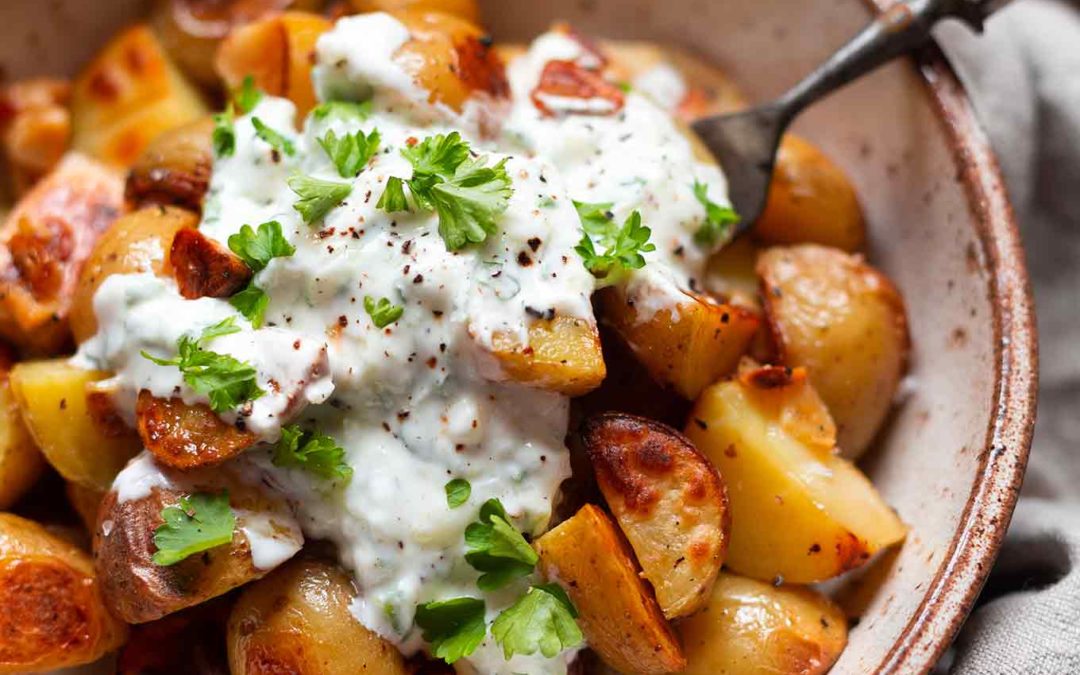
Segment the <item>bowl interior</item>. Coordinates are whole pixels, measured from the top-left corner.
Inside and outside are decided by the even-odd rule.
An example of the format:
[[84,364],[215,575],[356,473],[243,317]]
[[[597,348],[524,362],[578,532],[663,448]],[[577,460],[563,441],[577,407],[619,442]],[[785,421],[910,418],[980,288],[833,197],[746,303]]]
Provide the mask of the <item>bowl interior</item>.
[[[815,107],[798,122],[798,129],[823,147],[855,180],[871,225],[871,258],[898,283],[906,298],[913,341],[910,378],[902,401],[875,451],[864,464],[888,500],[912,528],[905,546],[869,571],[879,585],[852,580],[841,590],[866,609],[835,672],[867,673],[889,664],[917,670],[928,667],[966,609],[959,593],[941,593],[941,583],[962,547],[989,549],[1007,523],[1010,501],[994,530],[964,532],[968,503],[984,481],[987,449],[1000,393],[1000,299],[982,214],[972,205],[971,174],[960,171],[954,132],[942,117],[924,81],[911,61],[888,66]],[[557,19],[565,19],[590,32],[606,36],[651,39],[693,50],[728,70],[757,100],[779,92],[856,32],[872,16],[869,6],[859,0],[555,0],[508,3],[488,0],[484,13],[498,39],[527,40]],[[0,4],[0,24],[6,27],[0,46],[0,68],[7,77],[73,73],[119,25],[139,14],[146,3],[136,0],[85,3],[74,0],[7,0]],[[896,656],[914,618],[938,617],[933,632],[918,646],[919,654]],[[977,588],[982,573],[964,582]]]

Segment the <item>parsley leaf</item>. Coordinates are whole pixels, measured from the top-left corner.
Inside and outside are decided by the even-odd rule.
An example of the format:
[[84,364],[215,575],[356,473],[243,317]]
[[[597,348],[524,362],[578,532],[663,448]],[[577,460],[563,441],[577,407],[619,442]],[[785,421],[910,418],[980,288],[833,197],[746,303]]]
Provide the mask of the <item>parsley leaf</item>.
[[253,117],[251,120],[258,137],[276,150],[283,153],[288,156],[294,156],[296,151],[293,142],[284,136],[279,132],[268,126],[259,117]]
[[423,631],[423,638],[431,644],[432,652],[435,657],[443,659],[447,663],[452,663],[473,653],[486,636],[485,611],[485,603],[481,598],[461,597],[448,600],[425,603],[417,607],[415,622]]
[[450,509],[455,509],[466,503],[471,495],[471,485],[466,479],[456,478],[446,483],[445,490],[448,505]]
[[309,224],[322,218],[331,210],[337,206],[351,194],[352,185],[348,183],[341,183],[313,178],[309,176],[295,175],[288,179],[288,186],[301,198],[292,207],[301,214],[305,223]]
[[238,111],[242,114],[246,114],[251,112],[256,107],[263,97],[263,93],[256,87],[253,75],[247,75],[243,80],[241,85],[237,90],[233,92],[233,100]]
[[215,156],[221,158],[230,156],[235,153],[236,140],[235,131],[233,125],[235,117],[231,105],[226,110],[213,116],[214,126],[212,137],[212,143]]
[[360,131],[338,138],[334,131],[330,131],[318,141],[335,165],[340,176],[344,178],[352,178],[357,176],[377,150],[380,142],[380,135],[378,130],[374,130],[366,136]]
[[370,296],[365,296],[363,304],[366,312],[368,313],[376,327],[383,328],[395,322],[403,315],[404,307],[402,306],[393,305],[388,298],[381,298],[377,302]]
[[294,424],[283,428],[281,437],[276,446],[272,461],[275,466],[303,469],[325,480],[339,479],[347,483],[353,475],[353,469],[345,460],[345,452],[332,437],[315,432],[305,432],[298,425]]
[[[654,251],[656,246],[648,241],[651,235],[651,229],[641,224],[641,217],[639,211],[633,211],[621,227],[617,227],[614,221],[609,219],[601,225],[600,220],[591,217],[587,220],[582,218],[583,236],[575,250],[581,257],[585,266],[596,278],[605,280],[609,283],[616,283],[629,269],[641,269],[646,263],[642,253]],[[593,239],[606,248],[603,253],[597,253]]]
[[504,656],[508,661],[514,654],[530,655],[539,651],[547,658],[552,658],[564,650],[580,645],[585,638],[575,620],[578,614],[564,590],[557,583],[533,586],[511,606],[499,614],[492,624],[491,631],[495,641],[503,648]]
[[246,287],[229,298],[229,303],[241,313],[251,324],[255,328],[259,328],[263,325],[269,300],[269,296],[252,281]]
[[573,204],[578,214],[583,230],[591,235],[602,236],[609,230],[614,217],[611,211],[614,205],[612,202],[596,203],[581,202],[574,200]]
[[[405,181],[417,206],[422,209],[436,211],[439,219],[439,232],[448,250],[457,250],[470,243],[480,243],[496,230],[496,218],[505,211],[513,191],[504,159],[493,166],[488,166],[484,157],[472,158],[470,145],[462,139],[458,132],[446,135],[429,136],[415,146],[402,149],[402,155],[413,165],[413,177]],[[401,179],[391,178],[376,207],[389,212],[408,210]]]
[[336,118],[348,121],[364,121],[371,115],[372,105],[370,101],[359,102],[339,101],[328,101],[318,105],[312,110],[314,118],[321,121],[330,118]]
[[288,242],[283,235],[281,226],[278,221],[269,221],[259,225],[257,230],[246,224],[242,226],[239,232],[230,236],[227,241],[229,249],[238,256],[255,272],[262,271],[273,258],[292,256],[295,252],[295,247]]
[[265,393],[256,383],[256,370],[250,365],[231,356],[204,350],[202,345],[208,340],[241,331],[234,323],[235,317],[229,317],[218,323],[204,329],[197,339],[187,334],[180,337],[177,344],[178,356],[172,359],[157,358],[143,351],[142,356],[161,366],[177,366],[183,375],[184,380],[195,392],[208,396],[211,409],[219,413],[234,409],[246,401],[257,399]]
[[476,583],[481,590],[490,591],[500,588],[516,578],[531,574],[538,560],[538,555],[520,533],[511,524],[499,499],[490,499],[481,506],[478,522],[471,523],[465,530],[465,539],[468,549],[465,555],[466,562],[483,573]]
[[167,506],[160,512],[164,523],[156,528],[153,538],[156,550],[151,559],[156,565],[167,566],[175,564],[194,554],[227,544],[232,541],[235,524],[235,517],[229,503],[227,491],[218,494],[198,493],[181,497],[178,506]]
[[703,247],[711,247],[719,241],[725,240],[730,236],[731,226],[738,224],[742,219],[731,206],[720,206],[707,198],[707,185],[695,180],[692,189],[697,200],[706,208],[706,220],[694,234],[695,243]]

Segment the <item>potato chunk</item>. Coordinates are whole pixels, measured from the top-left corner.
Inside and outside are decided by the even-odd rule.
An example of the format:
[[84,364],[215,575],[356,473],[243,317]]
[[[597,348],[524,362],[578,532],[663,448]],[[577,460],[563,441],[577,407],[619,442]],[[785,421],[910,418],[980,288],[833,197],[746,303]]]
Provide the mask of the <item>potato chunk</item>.
[[664,617],[650,587],[639,577],[632,553],[609,516],[595,505],[586,505],[573,516],[539,538],[535,544],[542,574],[564,587],[579,613],[578,622],[590,647],[610,666],[627,675],[663,674],[683,670],[686,662],[673,630]]
[[182,229],[177,232],[170,247],[170,260],[180,294],[187,299],[197,299],[203,297],[228,298],[245,287],[252,276],[252,269],[237,255],[197,229]]
[[226,623],[235,598],[226,595],[151,622],[132,627],[130,637],[117,658],[116,675],[163,675],[187,673],[202,675],[229,675],[226,648]]
[[105,491],[125,463],[138,452],[140,445],[138,437],[132,430],[102,427],[90,413],[87,402],[87,387],[107,377],[106,373],[80,369],[61,359],[18,363],[11,372],[11,386],[23,418],[33,438],[48,462],[66,479],[87,487]]
[[90,557],[73,545],[51,534],[38,524],[11,514],[0,514],[0,610],[0,673],[19,673],[49,671],[93,662],[119,647],[127,637],[127,627],[106,611]]
[[10,361],[0,351],[0,509],[7,509],[19,499],[37,480],[45,467],[45,462],[23,421],[9,381]]
[[0,335],[28,353],[51,356],[63,349],[70,340],[68,317],[74,290],[82,267],[99,237],[118,215],[123,205],[121,176],[101,164],[80,155],[68,155],[58,167],[22,198],[7,218],[0,233]]
[[842,611],[824,596],[810,589],[786,585],[778,586],[722,572],[716,583],[705,610],[680,622],[676,628],[682,638],[687,659],[686,675],[754,675],[764,673],[794,673],[817,675],[828,671],[846,645],[847,627]]
[[787,248],[774,248],[761,253],[757,268],[762,281],[762,295],[780,358],[788,366],[806,366],[812,383],[825,402],[837,424],[841,451],[849,458],[858,457],[870,443],[889,411],[906,365],[909,341],[904,303],[896,288],[885,276],[863,262],[862,258],[821,246],[805,245]]
[[478,25],[480,24],[480,11],[476,0],[348,0],[349,6],[358,13],[363,13],[383,11],[392,13],[409,10],[414,10],[432,12],[438,12],[460,18]]
[[579,396],[597,387],[607,374],[596,326],[590,322],[567,316],[557,316],[553,319],[543,319],[532,322],[528,330],[528,345],[523,346],[517,343],[515,338],[501,333],[494,336],[492,355],[497,363],[495,368],[485,369],[485,374],[494,380],[508,380],[573,396]]
[[309,675],[350,675],[356,673],[375,675],[405,675],[409,672],[399,651],[390,643],[362,625],[351,613],[349,607],[355,595],[351,579],[337,567],[314,559],[296,559],[245,589],[234,607],[228,623],[228,646],[230,670],[233,675],[265,675],[288,672]]
[[726,566],[739,573],[770,582],[779,577],[789,582],[806,583],[822,581],[863,564],[874,553],[903,539],[907,529],[860,471],[828,448],[829,431],[823,406],[810,393],[805,371],[768,368],[744,370],[737,379],[716,384],[703,393],[691,414],[685,433],[716,466],[728,484],[732,523]]
[[42,78],[13,83],[0,93],[0,130],[5,155],[16,195],[22,195],[57,165],[68,148],[71,132],[71,121],[68,106],[71,86],[66,81]]
[[633,302],[621,288],[610,287],[597,295],[602,320],[613,327],[639,359],[655,380],[671,388],[686,399],[693,400],[705,387],[733,371],[753,339],[760,322],[756,313],[743,307],[720,304],[701,294],[685,293],[675,310],[661,309],[650,317],[641,317]]
[[209,116],[163,133],[150,143],[132,167],[127,179],[125,195],[128,202],[138,207],[154,204],[180,206],[197,212],[201,210],[210,179],[213,163],[212,140],[213,121]]
[[591,417],[582,426],[583,442],[595,469],[598,483],[612,512],[631,545],[645,577],[653,585],[659,605],[668,619],[693,614],[707,601],[709,592],[722,564],[730,528],[726,489],[715,468],[682,434],[658,422],[625,414],[612,413]]
[[72,102],[73,148],[104,162],[122,168],[130,166],[150,142],[163,132],[191,122],[208,114],[207,108],[194,88],[187,82],[168,58],[157,38],[146,25],[138,24],[118,34],[81,73],[74,84]]
[[243,431],[225,422],[205,404],[188,405],[180,398],[163,399],[154,397],[149,391],[144,390],[139,393],[136,411],[138,431],[144,446],[161,463],[174,468],[185,469],[219,463],[240,453],[257,442],[257,437],[251,432]]

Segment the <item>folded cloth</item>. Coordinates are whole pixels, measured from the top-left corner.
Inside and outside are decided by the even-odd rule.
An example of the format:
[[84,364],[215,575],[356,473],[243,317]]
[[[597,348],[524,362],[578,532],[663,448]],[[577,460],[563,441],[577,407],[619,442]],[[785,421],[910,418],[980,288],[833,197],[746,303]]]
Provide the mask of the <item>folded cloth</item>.
[[980,600],[956,642],[951,671],[962,674],[1080,674],[1080,330],[1080,5],[1062,0],[1017,0],[989,21],[985,35],[977,37],[959,25],[943,26],[937,37],[967,86],[1002,164],[1024,240],[1036,298],[1040,339],[1041,389],[1034,445],[1019,505],[998,560]]

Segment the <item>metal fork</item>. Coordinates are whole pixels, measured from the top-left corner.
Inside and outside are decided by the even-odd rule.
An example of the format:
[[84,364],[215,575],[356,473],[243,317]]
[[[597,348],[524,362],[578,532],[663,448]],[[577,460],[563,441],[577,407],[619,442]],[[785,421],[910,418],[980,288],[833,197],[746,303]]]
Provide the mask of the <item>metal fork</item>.
[[966,23],[977,32],[981,32],[985,19],[1010,0],[913,0],[893,5],[812,73],[776,100],[745,111],[704,118],[693,123],[693,128],[720,163],[728,179],[731,200],[741,219],[736,231],[745,230],[758,218],[764,207],[781,136],[792,121],[807,106],[900,55],[924,45],[931,40],[931,28],[944,18],[956,18]]

